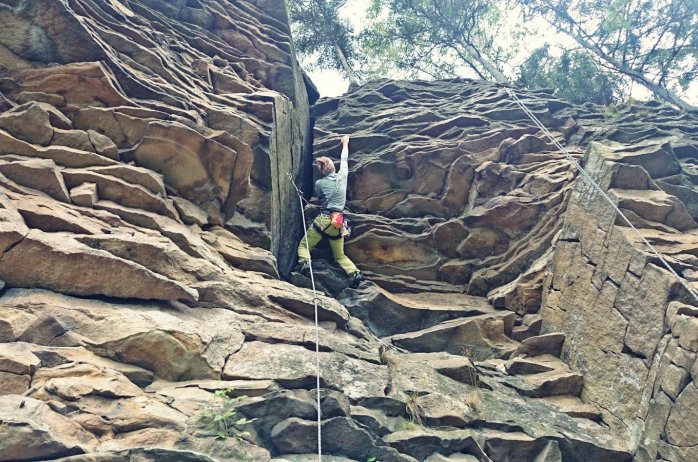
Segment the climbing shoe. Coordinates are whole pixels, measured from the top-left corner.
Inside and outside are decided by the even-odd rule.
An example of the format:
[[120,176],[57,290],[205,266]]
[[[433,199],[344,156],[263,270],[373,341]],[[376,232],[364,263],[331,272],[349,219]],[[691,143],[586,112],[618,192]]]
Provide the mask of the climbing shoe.
[[308,262],[299,262],[295,269],[295,271],[305,276],[308,276],[310,271],[310,266]]
[[353,288],[357,288],[360,284],[361,282],[365,280],[365,279],[363,275],[360,271],[358,271],[351,276],[351,287]]

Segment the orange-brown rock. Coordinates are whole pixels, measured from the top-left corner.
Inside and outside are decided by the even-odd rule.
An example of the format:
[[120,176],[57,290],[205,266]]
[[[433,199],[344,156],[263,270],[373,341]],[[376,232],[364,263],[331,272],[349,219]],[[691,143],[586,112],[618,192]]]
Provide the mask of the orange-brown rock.
[[[52,411],[48,404],[36,399],[14,395],[0,396],[0,423],[0,458],[7,460],[26,460],[32,458],[37,459],[56,456],[65,456],[90,452],[97,447],[97,439],[67,417],[62,416]],[[32,440],[32,444],[26,443]]]
[[8,178],[20,185],[44,192],[55,199],[64,202],[71,203],[68,192],[60,171],[53,160],[47,159],[35,159],[27,158],[24,160],[16,160],[6,161],[0,160],[0,172]]
[[[130,298],[195,301],[198,297],[196,291],[182,284],[155,273],[140,265],[115,256],[105,251],[94,249],[73,239],[70,234],[60,233],[48,233],[33,229],[10,249],[5,251],[1,258],[0,276],[7,284],[17,287],[41,287],[76,295],[103,295]],[[100,274],[98,278],[93,274]]]
[[[369,460],[432,461],[694,460],[698,316],[688,288],[698,285],[698,216],[696,116],[652,103],[606,109],[568,104],[545,91],[515,91],[568,150],[568,158],[527,117],[500,84],[460,79],[430,82],[374,81],[341,97],[320,100],[309,114],[318,92],[297,65],[284,2],[264,0],[70,0],[39,0],[0,8],[0,414],[0,460],[261,462],[310,460],[316,457],[315,420],[320,412],[327,461]],[[313,255],[314,281],[291,272],[302,227],[299,200],[287,176],[310,193],[312,154],[339,156],[338,137],[351,133],[348,217],[355,232],[345,248],[371,281],[354,288],[321,246]],[[678,282],[629,225],[577,171],[576,160],[684,281]],[[228,412],[226,440],[217,441],[221,414]],[[315,404],[319,361],[320,404]]]
[[77,205],[87,207],[94,207],[94,206],[98,199],[97,192],[97,185],[94,183],[83,183],[70,189],[70,197],[72,202]]
[[54,130],[51,125],[49,113],[42,107],[39,104],[29,103],[14,108],[0,115],[0,128],[20,139],[34,144],[38,144],[44,146],[48,145],[54,137]]

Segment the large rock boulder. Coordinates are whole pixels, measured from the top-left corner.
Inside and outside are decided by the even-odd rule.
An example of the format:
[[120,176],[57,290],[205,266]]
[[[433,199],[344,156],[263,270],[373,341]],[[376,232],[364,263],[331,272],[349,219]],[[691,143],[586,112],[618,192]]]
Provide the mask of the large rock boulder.
[[[130,298],[195,301],[199,295],[192,289],[153,272],[144,267],[101,250],[94,249],[73,239],[70,234],[50,233],[33,230],[9,251],[4,252],[0,277],[15,287],[41,287],[75,295],[103,295]],[[90,271],[103,275],[98,278],[91,277]]]
[[54,411],[44,402],[30,398],[14,395],[0,396],[0,460],[15,461],[44,460],[94,451],[97,445],[97,439],[70,419]]

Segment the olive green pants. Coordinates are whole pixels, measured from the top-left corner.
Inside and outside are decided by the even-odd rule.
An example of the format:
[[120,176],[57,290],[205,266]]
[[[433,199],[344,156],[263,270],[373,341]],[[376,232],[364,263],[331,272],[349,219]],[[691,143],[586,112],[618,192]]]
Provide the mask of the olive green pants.
[[[349,258],[344,253],[344,237],[335,239],[328,239],[334,258],[337,263],[348,275],[352,275],[360,271]],[[324,236],[311,224],[307,231],[307,244],[305,236],[301,241],[298,248],[298,255],[299,263],[307,262],[310,258],[308,248],[312,249],[321,241]],[[339,236],[342,230],[329,226],[330,220],[329,216],[321,214],[314,221],[328,236]]]

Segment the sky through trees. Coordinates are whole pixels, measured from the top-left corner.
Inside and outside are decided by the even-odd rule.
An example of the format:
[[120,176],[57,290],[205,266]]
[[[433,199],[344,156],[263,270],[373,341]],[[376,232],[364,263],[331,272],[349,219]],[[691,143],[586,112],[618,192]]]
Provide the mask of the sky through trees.
[[[349,81],[360,83],[380,77],[419,79],[449,78],[455,76],[512,82],[527,88],[553,88],[560,97],[579,103],[611,104],[632,98],[661,100],[683,109],[698,109],[698,0],[342,0],[288,0],[296,43],[302,62],[325,95],[342,93]],[[323,78],[332,75],[330,86]]]

